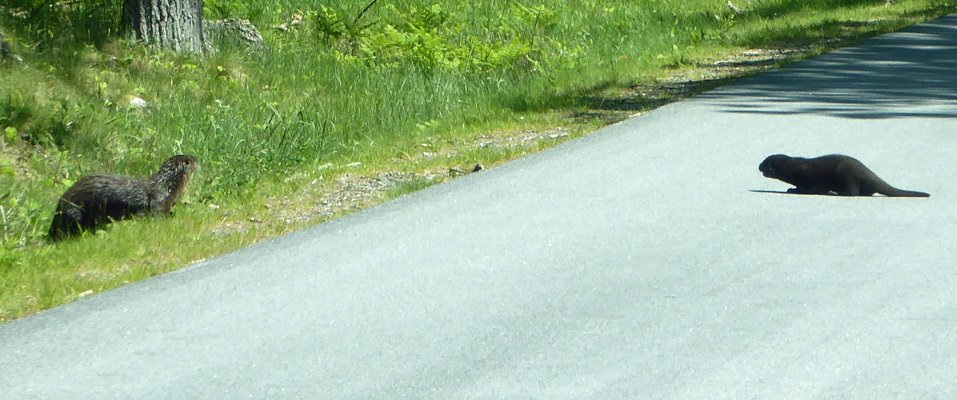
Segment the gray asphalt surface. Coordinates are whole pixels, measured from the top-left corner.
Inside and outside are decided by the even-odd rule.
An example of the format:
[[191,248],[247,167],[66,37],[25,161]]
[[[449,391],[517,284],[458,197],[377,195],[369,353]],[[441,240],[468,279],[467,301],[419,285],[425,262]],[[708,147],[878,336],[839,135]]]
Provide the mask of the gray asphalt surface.
[[[768,73],[663,108],[525,159],[449,182],[335,221],[0,326],[0,399],[719,399],[957,399],[957,206],[957,14]],[[756,166],[772,152],[808,157],[841,152],[858,158],[895,187],[932,193],[930,199],[851,198],[778,194],[789,185],[762,177]]]

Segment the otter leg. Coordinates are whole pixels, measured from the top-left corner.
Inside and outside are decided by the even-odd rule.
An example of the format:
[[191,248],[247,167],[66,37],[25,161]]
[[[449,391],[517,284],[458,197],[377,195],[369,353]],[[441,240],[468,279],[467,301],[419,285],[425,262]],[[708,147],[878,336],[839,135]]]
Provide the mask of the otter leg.
[[860,182],[850,176],[845,176],[842,180],[841,184],[842,190],[838,194],[845,196],[857,196],[861,195],[861,191]]

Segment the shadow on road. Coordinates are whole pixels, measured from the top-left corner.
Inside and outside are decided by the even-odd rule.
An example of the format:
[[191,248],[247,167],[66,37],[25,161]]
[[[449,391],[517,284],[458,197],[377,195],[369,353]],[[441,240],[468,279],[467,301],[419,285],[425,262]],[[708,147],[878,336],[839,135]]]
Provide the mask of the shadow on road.
[[770,194],[792,194],[786,191],[780,191],[764,190],[760,190],[752,189],[748,191],[753,193]]
[[[930,118],[957,118],[957,30],[955,22],[957,15],[952,15],[903,30],[897,34],[880,37],[851,48],[839,50],[820,58],[793,65],[785,70],[761,75],[730,88],[701,94],[699,98],[719,104],[726,112],[760,114],[822,114],[836,117],[866,119],[877,119],[911,117]],[[914,109],[909,108],[936,104],[941,107]]]

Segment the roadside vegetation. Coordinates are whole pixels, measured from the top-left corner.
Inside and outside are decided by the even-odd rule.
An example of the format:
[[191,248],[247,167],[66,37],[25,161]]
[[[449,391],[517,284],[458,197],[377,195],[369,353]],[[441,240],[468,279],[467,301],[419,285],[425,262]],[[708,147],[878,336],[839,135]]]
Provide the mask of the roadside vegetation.
[[[957,4],[944,0],[733,0],[733,8],[724,0],[424,0],[388,1],[205,0],[205,19],[244,18],[261,30],[267,50],[227,48],[205,57],[157,52],[123,39],[118,30],[122,0],[70,2],[13,0],[0,7],[0,27],[10,50],[23,60],[0,59],[0,322],[170,270],[315,223],[468,172],[478,162],[488,167],[577,136],[667,102],[747,74],[957,11]],[[128,220],[76,239],[51,245],[45,238],[58,196],[82,175],[104,172],[147,177],[173,154],[192,154],[203,163],[171,218]]]

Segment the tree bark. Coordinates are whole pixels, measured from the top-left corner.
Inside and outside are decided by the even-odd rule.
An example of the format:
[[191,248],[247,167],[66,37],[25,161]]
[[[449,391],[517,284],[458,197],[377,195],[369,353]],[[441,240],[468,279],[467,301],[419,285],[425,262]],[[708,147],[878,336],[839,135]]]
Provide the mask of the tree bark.
[[135,39],[150,43],[179,52],[188,52],[200,54],[204,52],[204,42],[202,26],[202,18],[203,0],[124,0],[123,23],[131,32]]

